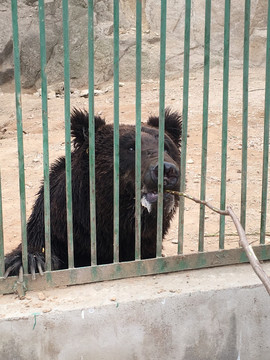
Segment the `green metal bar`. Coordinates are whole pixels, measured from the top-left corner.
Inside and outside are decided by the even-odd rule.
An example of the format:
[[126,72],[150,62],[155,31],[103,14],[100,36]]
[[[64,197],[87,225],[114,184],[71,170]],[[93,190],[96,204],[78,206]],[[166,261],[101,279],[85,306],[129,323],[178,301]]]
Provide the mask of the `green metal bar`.
[[4,258],[4,239],[3,224],[3,220],[2,201],[2,196],[1,177],[1,168],[0,170],[0,277],[3,277],[5,271]]
[[[200,199],[205,201],[206,183],[207,159],[207,149],[208,127],[208,114],[209,92],[209,80],[210,58],[210,38],[211,16],[211,0],[206,0],[205,9],[205,35],[204,58],[204,78],[203,101],[203,120],[202,143],[201,168],[201,184]],[[200,211],[199,234],[199,245],[198,247],[199,251],[203,251],[204,247],[204,236],[205,214],[205,207],[200,204]]]
[[[185,192],[186,166],[187,139],[188,119],[188,111],[189,89],[189,68],[190,46],[190,28],[191,6],[191,0],[186,0],[185,5],[185,27],[184,50],[184,63],[183,86],[183,100],[182,123],[182,130],[181,153],[181,159],[180,170],[181,174],[180,185],[180,192]],[[179,207],[179,215],[178,238],[178,254],[183,254],[184,230],[184,212],[185,198],[180,196]]]
[[46,62],[46,48],[45,25],[44,0],[39,0],[39,17],[40,39],[40,46],[41,68],[41,79],[42,101],[42,114],[43,136],[43,160],[44,182],[44,217],[45,239],[45,249],[46,267],[46,271],[51,271],[51,239],[50,216],[50,196],[49,173],[49,157],[48,134],[48,117],[47,94],[47,85]]
[[[221,170],[221,182],[220,203],[220,207],[223,211],[225,209],[226,199],[226,182],[227,160],[227,143],[228,121],[228,98],[229,76],[229,57],[230,35],[230,0],[225,0],[225,6],[224,29],[224,48],[223,71],[223,101],[222,124],[222,147]],[[225,226],[225,217],[221,215],[220,218],[219,248],[224,250]]]
[[18,153],[19,169],[19,177],[20,199],[21,225],[22,249],[22,261],[24,273],[28,273],[28,263],[27,242],[26,219],[26,210],[25,187],[24,160],[23,141],[22,113],[21,94],[20,71],[20,59],[19,44],[18,25],[17,4],[17,0],[12,0],[12,16],[13,38],[14,69],[15,83],[15,96],[16,108],[17,130]]
[[88,0],[88,51],[89,67],[88,72],[89,80],[88,78],[89,88],[89,170],[90,192],[90,215],[91,237],[91,265],[97,265],[96,244],[96,215],[95,176],[95,130],[94,107],[94,25],[93,12],[94,14],[93,5],[94,7],[93,0]]
[[141,258],[141,53],[142,31],[142,5],[141,0],[136,0],[136,137],[135,152],[136,150],[135,159],[135,199],[135,259],[137,260]]
[[[57,287],[65,285],[83,284],[93,282],[133,277],[145,275],[150,275],[158,273],[166,273],[186,270],[237,264],[249,262],[242,247],[237,249],[223,250],[213,252],[188,254],[169,257],[164,257],[152,259],[124,262],[120,264],[111,264],[100,266],[94,266],[63,270],[52,272],[52,280],[51,284],[47,283],[44,277],[38,277],[34,282],[31,278],[31,275],[27,275],[25,278],[27,289],[32,291],[43,290],[52,287]],[[0,293],[14,293],[14,280],[18,279],[15,277],[10,277],[6,279],[0,279]],[[252,248],[259,260],[270,260],[270,245],[263,245]]]
[[71,140],[70,117],[70,71],[69,48],[69,33],[68,18],[69,20],[68,1],[66,0],[62,0],[63,16],[63,26],[64,48],[64,87],[65,91],[64,95],[65,105],[65,154],[66,176],[66,193],[67,215],[67,224],[68,246],[68,258],[69,268],[74,268],[74,260],[73,237],[73,230],[72,207],[72,187],[71,164]]
[[269,162],[269,128],[270,106],[270,0],[268,0],[268,10],[267,33],[266,58],[266,66],[265,89],[265,102],[264,125],[264,135],[263,158],[263,164],[262,187],[261,214],[260,240],[260,244],[265,244],[266,221],[267,207],[268,180]]
[[119,0],[114,0],[114,262],[119,262]]
[[250,0],[245,0],[245,14],[244,37],[244,50],[243,59],[244,57],[243,66],[243,105],[242,128],[242,157],[241,194],[241,219],[240,219],[242,227],[245,229],[246,219],[246,203],[247,181],[247,150],[248,128],[248,94],[249,72],[249,42],[250,20]]
[[158,197],[157,220],[157,249],[156,253],[157,257],[162,257],[162,245],[163,213],[163,196],[164,162],[164,143],[165,121],[165,76],[166,54],[166,20],[167,4],[167,0],[161,0],[161,15],[160,48],[160,81],[159,104],[159,148],[158,171]]

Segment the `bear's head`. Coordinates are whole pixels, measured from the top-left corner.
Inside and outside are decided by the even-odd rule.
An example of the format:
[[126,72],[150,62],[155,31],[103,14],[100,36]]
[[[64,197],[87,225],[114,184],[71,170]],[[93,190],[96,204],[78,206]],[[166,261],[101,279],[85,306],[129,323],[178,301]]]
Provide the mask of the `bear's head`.
[[[143,123],[141,129],[141,205],[150,213],[156,213],[157,202],[158,198],[158,164],[159,142],[159,118],[153,116],[148,119],[147,123]],[[165,114],[164,156],[164,190],[174,190],[179,191],[180,171],[179,167],[180,165],[181,126],[181,118],[179,114],[166,109]],[[131,196],[135,196],[135,126],[120,126],[120,177],[121,189],[130,193]],[[177,196],[164,192],[164,209],[165,213],[170,213],[175,209]]]
[[[159,117],[150,116],[147,123],[142,123],[141,132],[141,203],[143,208],[149,213],[156,213],[157,202],[158,198],[158,169],[159,135]],[[179,190],[180,172],[179,165],[180,167],[181,125],[181,116],[176,112],[172,112],[168,107],[165,111],[164,157],[164,190]],[[119,160],[120,182],[120,203],[123,198],[129,198],[134,204],[135,192],[135,145],[136,131],[135,126],[129,125],[120,125],[119,132],[119,137],[120,155]],[[99,187],[104,187],[104,191],[108,191],[112,192],[113,188],[113,124],[105,124],[105,121],[99,117],[95,117],[96,145],[96,177],[99,173]],[[74,139],[74,145],[75,149],[85,151],[88,147],[88,114],[79,110],[74,110],[71,119],[71,128]],[[170,193],[164,192],[164,211],[168,214],[174,211],[177,204],[178,197]]]

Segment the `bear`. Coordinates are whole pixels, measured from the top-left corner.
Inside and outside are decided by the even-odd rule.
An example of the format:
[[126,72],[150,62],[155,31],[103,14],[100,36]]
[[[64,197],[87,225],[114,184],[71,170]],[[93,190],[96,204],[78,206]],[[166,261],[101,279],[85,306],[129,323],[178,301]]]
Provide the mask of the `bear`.
[[[91,266],[90,236],[89,171],[89,155],[88,114],[85,110],[74,109],[71,114],[71,133],[73,140],[73,149],[71,155],[73,216],[74,267]],[[95,165],[96,187],[96,240],[97,264],[108,264],[113,262],[113,172],[114,168],[113,157],[113,124],[108,124],[99,116],[95,116]],[[141,130],[141,259],[156,258],[158,180],[158,160],[159,116],[150,116],[146,123],[142,123]],[[119,164],[119,262],[135,260],[135,125],[121,125],[119,127],[119,147],[120,151]],[[167,232],[178,205],[179,199],[177,195],[165,191],[168,190],[179,190],[180,176],[180,163],[182,124],[180,115],[166,107],[165,112],[164,158],[164,186],[163,209],[163,237]],[[51,252],[52,270],[68,268],[68,254],[67,239],[65,158],[61,157],[50,167],[50,204],[51,226]],[[34,276],[35,272],[43,273],[45,266],[44,203],[44,189],[43,184],[38,193],[30,216],[27,223],[27,235],[29,271]],[[18,274],[22,264],[22,250],[20,245],[5,257],[5,277]]]

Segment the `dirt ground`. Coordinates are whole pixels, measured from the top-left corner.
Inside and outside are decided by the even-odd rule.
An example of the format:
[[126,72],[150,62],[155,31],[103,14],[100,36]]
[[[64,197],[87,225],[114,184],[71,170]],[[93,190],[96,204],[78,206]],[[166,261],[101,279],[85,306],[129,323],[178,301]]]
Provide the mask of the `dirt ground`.
[[[2,182],[5,251],[8,252],[20,242],[20,219],[16,124],[16,118],[14,88],[11,84],[0,88],[0,163]],[[265,69],[250,69],[249,102],[248,168],[247,213],[246,231],[250,242],[255,243],[259,240],[262,172]],[[22,98],[25,160],[26,202],[28,218],[43,176],[42,147],[41,97],[33,91],[24,91]],[[242,102],[242,70],[236,69],[230,71],[229,104],[227,185],[227,201],[239,216],[240,210],[241,182]],[[209,119],[206,199],[219,208],[220,190],[221,156],[222,98],[222,69],[212,69],[210,74]],[[196,197],[200,195],[201,139],[203,100],[203,72],[199,71],[190,74],[187,168],[187,193]],[[64,154],[64,99],[51,96],[48,101],[49,121],[50,163],[60,156]],[[199,227],[199,206],[189,200],[185,200],[184,253],[197,252]],[[143,81],[142,86],[142,121],[146,120],[149,114],[159,114],[159,81]],[[135,84],[125,82],[120,88],[120,122],[129,124],[135,122]],[[95,113],[103,116],[108,121],[113,121],[113,92],[110,82],[99,87],[100,90],[109,89],[106,93],[102,92],[95,97]],[[205,221],[205,247],[206,251],[218,249],[219,216],[206,208]],[[182,108],[182,77],[166,81],[166,106],[181,112]],[[164,241],[164,255],[173,255],[177,253],[178,216],[175,216],[169,233]],[[238,247],[238,238],[231,220],[226,218],[226,237],[225,248]],[[88,109],[88,99],[74,94],[71,98],[71,107],[78,107]],[[270,242],[270,229],[268,224],[266,242]],[[270,206],[268,200],[268,220]]]

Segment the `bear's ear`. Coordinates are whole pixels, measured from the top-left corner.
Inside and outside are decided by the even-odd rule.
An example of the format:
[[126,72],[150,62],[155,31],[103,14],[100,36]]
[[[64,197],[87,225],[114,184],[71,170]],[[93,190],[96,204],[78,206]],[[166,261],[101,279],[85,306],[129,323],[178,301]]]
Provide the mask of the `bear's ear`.
[[[73,138],[74,146],[76,148],[81,146],[84,142],[88,142],[88,129],[89,125],[88,122],[89,116],[87,112],[79,109],[74,108],[71,114],[71,134]],[[95,131],[101,127],[105,125],[105,120],[98,116],[95,116]]]
[[[177,146],[180,147],[181,143],[182,128],[182,124],[181,115],[177,112],[173,112],[169,109],[171,108],[166,108],[165,111],[165,130],[172,139]],[[159,117],[154,116],[150,116],[147,122],[148,125],[159,128]]]

